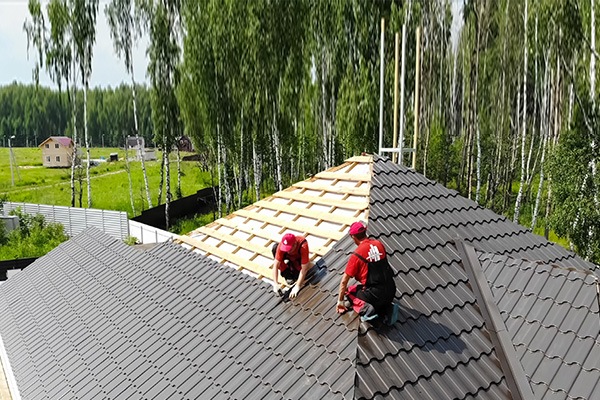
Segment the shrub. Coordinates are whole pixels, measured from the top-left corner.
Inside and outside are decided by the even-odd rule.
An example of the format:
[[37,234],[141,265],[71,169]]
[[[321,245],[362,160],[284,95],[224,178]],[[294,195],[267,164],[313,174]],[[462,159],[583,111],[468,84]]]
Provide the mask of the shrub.
[[0,259],[5,260],[43,256],[64,241],[68,240],[63,225],[56,223],[52,223],[46,222],[45,218],[39,214],[33,216],[22,212],[19,208],[10,213],[19,217],[19,227],[11,232],[4,234],[3,242],[0,240]]

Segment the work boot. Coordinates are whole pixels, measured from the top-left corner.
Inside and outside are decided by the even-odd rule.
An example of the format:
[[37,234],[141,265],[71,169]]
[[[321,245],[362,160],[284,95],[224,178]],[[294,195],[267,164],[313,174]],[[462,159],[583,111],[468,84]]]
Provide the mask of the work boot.
[[375,309],[371,304],[367,303],[365,303],[363,307],[361,309],[359,313],[361,316],[361,321],[366,322],[370,321],[376,318],[378,318],[378,315]]

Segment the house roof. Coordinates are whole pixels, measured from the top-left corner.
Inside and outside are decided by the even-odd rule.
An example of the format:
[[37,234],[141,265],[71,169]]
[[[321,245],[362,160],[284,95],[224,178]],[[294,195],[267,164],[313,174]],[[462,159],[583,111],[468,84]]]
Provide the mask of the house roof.
[[38,147],[41,147],[47,143],[52,141],[57,142],[61,145],[65,147],[70,147],[72,144],[72,139],[68,137],[62,136],[51,136],[42,142]]
[[[564,293],[582,293],[554,301],[564,309],[566,303],[582,324],[556,325],[558,311],[535,316],[534,310],[547,309],[552,292],[530,297],[527,287],[539,281],[507,278],[505,268],[519,277],[527,268],[504,267],[511,259],[534,260],[592,279],[596,266],[412,171],[379,157],[344,163],[368,169],[370,178],[361,177],[359,186],[368,185],[368,209],[354,209],[358,220],[368,213],[368,233],[385,244],[395,276],[400,321],[391,327],[359,323],[354,313],[336,315],[334,308],[338,285],[354,243],[344,232],[349,224],[342,220],[336,233],[323,244],[319,258],[298,298],[290,302],[271,293],[269,285],[248,275],[266,275],[246,268],[242,257],[259,257],[291,223],[305,218],[296,203],[303,193],[288,196],[290,201],[268,217],[262,212],[273,205],[250,207],[234,225],[218,224],[210,229],[230,228],[226,233],[176,244],[167,242],[143,254],[92,229],[63,244],[0,286],[0,315],[0,331],[21,391],[34,398],[48,398],[63,393],[84,398],[104,395],[109,397],[204,398],[354,398],[361,399],[484,398],[569,398],[570,394],[594,396],[592,381],[598,370],[586,350],[596,345],[592,322],[599,312],[591,303],[597,289],[582,279],[563,279]],[[313,222],[300,232],[311,234],[330,217],[313,215],[311,204],[319,204],[304,198]],[[543,326],[563,331],[554,335],[548,349],[535,347]],[[549,376],[552,364],[560,367],[561,376]],[[333,186],[345,179],[324,175],[315,179],[334,179]],[[338,215],[339,203],[322,213]],[[514,291],[523,293],[516,308]],[[328,197],[329,190],[310,197]],[[574,390],[579,383],[592,388]],[[263,230],[272,224],[280,230]],[[211,241],[210,247],[196,243]]]
[[600,398],[600,323],[598,289],[598,277],[593,274],[559,266],[514,259],[501,255],[479,252],[479,260],[490,282],[491,289],[517,353],[537,398],[542,399],[568,399],[572,398],[591,399]]
[[0,286],[0,334],[8,352],[22,398],[53,399],[62,397],[77,398],[266,398],[352,398],[354,390],[354,369],[358,323],[356,317],[336,318],[329,294],[316,287],[311,292],[311,306],[286,302],[272,294],[268,284],[171,243],[164,243],[146,252],[140,252],[92,228],[64,243],[28,267],[20,274]]

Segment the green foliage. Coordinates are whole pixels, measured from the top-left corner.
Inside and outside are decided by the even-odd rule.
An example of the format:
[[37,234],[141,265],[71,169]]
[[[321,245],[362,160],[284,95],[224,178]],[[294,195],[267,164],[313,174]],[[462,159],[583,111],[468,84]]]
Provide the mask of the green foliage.
[[128,236],[124,241],[124,243],[130,246],[132,246],[138,243],[138,238],[137,238],[133,236]]
[[573,128],[563,133],[560,143],[551,159],[550,166],[553,175],[555,202],[551,222],[553,228],[558,235],[569,238],[578,253],[596,263],[600,261],[600,214],[598,204],[598,188],[600,184],[598,173],[593,171],[592,165],[598,162],[600,154],[598,147],[590,148],[593,140],[596,144],[600,138],[600,128],[597,124],[599,117],[595,116],[589,103],[583,102],[583,109],[576,109]]
[[39,257],[44,255],[57,246],[68,239],[61,224],[46,222],[44,217],[38,214],[34,216],[26,214],[17,209],[10,214],[19,216],[19,228],[7,233],[2,226],[0,237],[0,260],[7,260],[34,257]]
[[172,227],[170,227],[169,231],[180,235],[187,234],[199,227],[209,224],[215,220],[215,214],[211,213],[207,214],[197,214],[190,218],[180,219],[175,222]]

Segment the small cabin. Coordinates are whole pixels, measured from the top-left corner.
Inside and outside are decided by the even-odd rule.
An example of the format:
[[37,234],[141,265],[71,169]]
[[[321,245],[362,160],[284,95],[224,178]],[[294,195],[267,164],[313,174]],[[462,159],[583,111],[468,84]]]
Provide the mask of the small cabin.
[[70,167],[72,162],[73,150],[73,142],[70,138],[62,136],[54,136],[48,138],[39,145],[42,151],[42,159],[44,167]]

